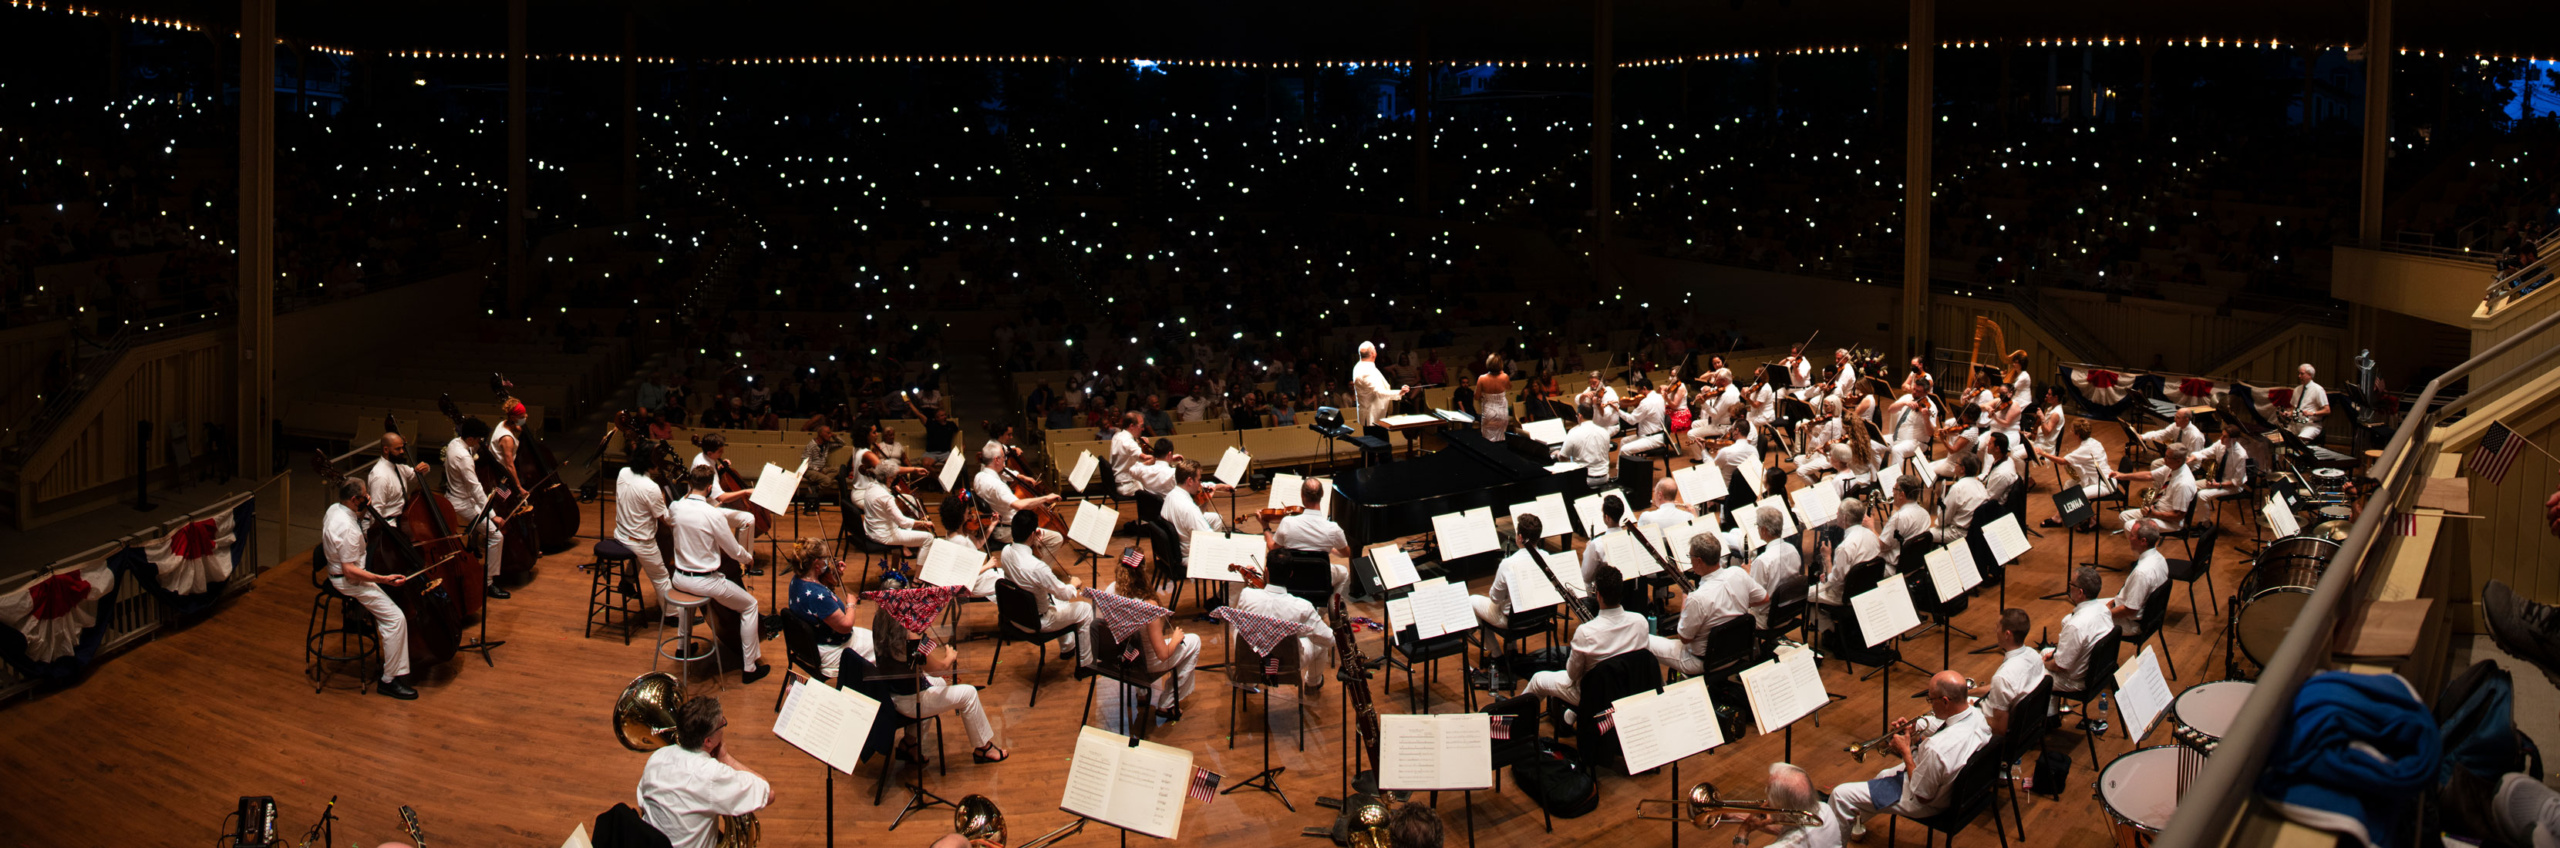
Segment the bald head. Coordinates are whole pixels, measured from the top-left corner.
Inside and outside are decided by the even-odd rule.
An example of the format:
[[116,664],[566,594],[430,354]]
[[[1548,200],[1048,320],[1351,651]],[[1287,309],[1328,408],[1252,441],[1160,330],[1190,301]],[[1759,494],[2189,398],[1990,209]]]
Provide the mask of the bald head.
[[1679,493],[1677,483],[1672,479],[1667,477],[1655,482],[1652,494],[1653,501],[1657,504],[1666,504],[1679,502]]
[[1300,494],[1301,502],[1307,509],[1320,511],[1324,489],[1324,483],[1320,480],[1313,478],[1307,478],[1302,481],[1300,488]]
[[1361,361],[1374,361],[1377,354],[1377,348],[1374,343],[1363,341],[1358,348],[1358,356]]
[[1928,688],[1933,709],[1940,711],[1943,716],[1963,710],[1969,689],[1963,674],[1950,670],[1939,672],[1931,678]]

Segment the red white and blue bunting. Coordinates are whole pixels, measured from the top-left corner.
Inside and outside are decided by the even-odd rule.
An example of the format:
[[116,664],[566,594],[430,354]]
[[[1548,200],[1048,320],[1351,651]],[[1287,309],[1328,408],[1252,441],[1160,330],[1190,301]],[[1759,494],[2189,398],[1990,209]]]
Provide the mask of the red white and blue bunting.
[[116,586],[116,575],[105,557],[36,577],[0,595],[0,619],[25,639],[24,659],[41,665],[74,655],[83,640],[84,634],[98,623],[98,600],[108,596]]

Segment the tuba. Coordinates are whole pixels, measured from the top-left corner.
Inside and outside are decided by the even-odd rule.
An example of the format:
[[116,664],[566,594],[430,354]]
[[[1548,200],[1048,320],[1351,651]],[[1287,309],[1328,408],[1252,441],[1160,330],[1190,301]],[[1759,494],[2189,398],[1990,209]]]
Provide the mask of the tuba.
[[[676,729],[676,710],[686,699],[681,686],[672,675],[662,672],[651,672],[635,678],[617,700],[611,718],[617,739],[630,751],[650,752],[672,743]],[[739,816],[719,816],[717,848],[756,848],[760,840],[760,825],[752,812]]]
[[1800,827],[1819,826],[1822,820],[1816,813],[1778,807],[1768,801],[1720,798],[1712,783],[1702,781],[1692,786],[1682,800],[1643,799],[1638,802],[1638,819],[1686,821],[1700,828],[1709,829],[1729,824],[1743,824],[1753,817],[1766,816],[1776,821]]
[[[973,794],[964,797],[954,808],[954,832],[967,839],[970,848],[1008,848],[1006,821],[1001,809],[987,796]],[[1079,817],[1066,825],[1022,844],[1019,848],[1043,848],[1069,835],[1080,832],[1087,820]]]

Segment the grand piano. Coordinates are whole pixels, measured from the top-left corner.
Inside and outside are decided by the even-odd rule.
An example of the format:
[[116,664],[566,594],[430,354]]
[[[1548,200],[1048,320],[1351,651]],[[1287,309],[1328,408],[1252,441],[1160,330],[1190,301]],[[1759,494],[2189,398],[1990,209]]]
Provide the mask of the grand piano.
[[[1562,493],[1569,502],[1590,492],[1579,469],[1560,474],[1548,472],[1548,446],[1515,431],[1502,443],[1487,442],[1471,431],[1449,433],[1444,450],[1421,456],[1339,473],[1331,479],[1337,491],[1336,518],[1355,552],[1406,536],[1431,532],[1433,515],[1491,506],[1501,516],[1505,508],[1551,493]],[[1444,563],[1463,577],[1475,569]],[[1485,554],[1482,568],[1489,571],[1497,557]]]

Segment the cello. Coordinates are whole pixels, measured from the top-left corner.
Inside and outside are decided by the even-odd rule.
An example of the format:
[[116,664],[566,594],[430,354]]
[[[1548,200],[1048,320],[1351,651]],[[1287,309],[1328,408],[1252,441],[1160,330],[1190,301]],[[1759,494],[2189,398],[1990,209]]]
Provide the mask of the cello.
[[[573,545],[582,520],[575,493],[559,481],[559,474],[564,465],[541,439],[518,427],[520,423],[509,425],[509,432],[515,436],[518,446],[514,460],[516,477],[525,487],[535,532],[528,534],[539,539],[541,553],[556,553]],[[500,374],[493,374],[491,386],[502,409],[508,409],[515,400],[511,395],[512,384]]]
[[[493,526],[513,518],[527,511],[528,501],[524,493],[509,483],[512,479],[486,439],[475,453],[472,471],[488,499],[481,507],[481,518]],[[532,573],[538,556],[538,532],[520,532],[506,536],[501,548],[500,574],[513,577]],[[440,395],[438,408],[454,422],[458,434],[466,417],[449,395]],[[479,602],[475,600],[466,606],[476,609]],[[484,550],[485,545],[474,548]]]
[[[438,537],[424,515],[440,507],[450,517],[449,507],[439,499],[421,498],[413,492],[401,516],[386,515],[375,505],[367,504],[371,520],[365,521],[366,561],[370,572],[426,577],[429,571],[451,566],[466,556],[457,537]],[[413,673],[451,659],[459,648],[461,631],[456,601],[443,574],[382,589],[406,618]],[[314,469],[324,482],[350,476],[339,474],[325,451],[314,449]],[[421,503],[434,500],[433,507]]]
[[[753,487],[746,484],[730,462],[724,457],[713,466],[722,492],[739,492],[752,491]],[[748,500],[740,507],[733,507],[752,515],[755,536],[760,537],[768,535],[773,515],[763,507]],[[725,440],[716,448],[705,444],[705,436],[690,436],[690,442],[705,453],[726,448]]]

